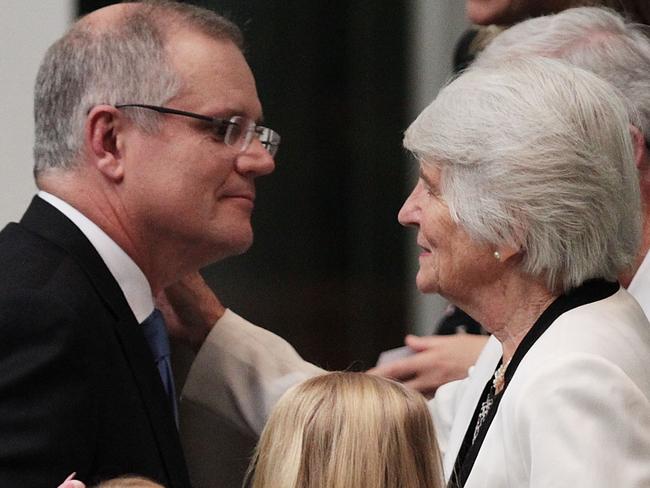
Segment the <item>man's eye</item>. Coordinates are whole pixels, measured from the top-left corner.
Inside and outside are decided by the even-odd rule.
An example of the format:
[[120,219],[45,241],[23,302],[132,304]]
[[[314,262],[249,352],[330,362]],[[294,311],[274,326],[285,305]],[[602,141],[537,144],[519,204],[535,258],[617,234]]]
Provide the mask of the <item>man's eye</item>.
[[215,121],[213,124],[213,131],[214,135],[218,137],[223,139],[226,136],[230,122],[225,120],[221,120],[219,121]]

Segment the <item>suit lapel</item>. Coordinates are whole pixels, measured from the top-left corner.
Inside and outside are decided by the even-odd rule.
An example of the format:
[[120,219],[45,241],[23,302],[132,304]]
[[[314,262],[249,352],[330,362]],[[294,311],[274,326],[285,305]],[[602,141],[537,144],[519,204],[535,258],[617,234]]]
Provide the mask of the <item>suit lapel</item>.
[[34,197],[20,223],[29,230],[37,234],[66,251],[81,267],[89,278],[97,292],[101,296],[107,307],[117,317],[135,319],[121,290],[100,256],[79,228],[62,213],[39,197]]
[[483,350],[469,377],[457,385],[462,389],[455,394],[459,395],[455,400],[455,406],[454,419],[449,437],[448,445],[443,462],[444,471],[448,477],[453,471],[455,462],[467,430],[471,422],[476,407],[486,383],[491,377],[502,355],[502,347],[495,338],[491,337]]
[[168,401],[144,336],[118,284],[95,249],[82,232],[64,215],[51,205],[40,198],[34,197],[21,222],[27,229],[41,236],[64,250],[76,260],[89,278],[98,294],[116,319],[115,330],[146,409],[153,434],[157,441],[157,446],[172,486],[189,486],[187,471],[173,415],[167,405]]

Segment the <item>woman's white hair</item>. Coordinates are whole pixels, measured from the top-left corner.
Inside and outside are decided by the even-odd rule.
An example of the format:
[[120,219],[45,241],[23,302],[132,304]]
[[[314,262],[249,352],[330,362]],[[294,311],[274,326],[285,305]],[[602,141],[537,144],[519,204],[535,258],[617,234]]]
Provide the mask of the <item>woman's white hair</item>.
[[503,63],[498,67],[472,68],[447,85],[406,131],[404,145],[423,163],[441,168],[441,194],[449,206],[451,216],[473,239],[496,246],[509,245],[521,250],[521,270],[531,276],[544,280],[549,289],[563,293],[591,278],[614,279],[633,263],[640,236],[640,195],[625,104],[612,86],[589,72],[552,59],[530,58]]
[[476,67],[498,65],[507,60],[534,55],[560,59],[592,72],[609,82],[621,92],[629,105],[630,119],[646,136],[650,136],[650,43],[648,26],[629,22],[613,10],[594,7],[580,7],[566,10],[558,14],[530,19],[513,26],[497,36],[479,56],[475,62]]
[[[234,24],[212,11],[188,4],[159,0],[141,2],[125,14],[121,22],[110,28],[96,26],[82,18],[59,40],[49,48],[39,69],[35,86],[34,116],[35,120],[34,169],[35,174],[49,168],[67,169],[76,166],[83,138],[84,126],[88,112],[94,106],[100,104],[138,103],[143,104],[162,105],[175,96],[182,87],[182,78],[174,69],[165,49],[166,33],[173,26],[184,25],[217,40],[231,41],[241,49],[243,45],[242,34]],[[152,132],[158,129],[159,113],[141,110],[131,110],[130,115],[145,131]]]

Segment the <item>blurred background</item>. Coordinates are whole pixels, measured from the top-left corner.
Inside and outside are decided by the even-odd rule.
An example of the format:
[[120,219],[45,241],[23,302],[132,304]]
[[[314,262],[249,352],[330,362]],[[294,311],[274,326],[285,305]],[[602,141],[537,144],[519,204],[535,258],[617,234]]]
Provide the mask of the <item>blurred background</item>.
[[[254,72],[268,125],[283,135],[275,174],[258,180],[258,197],[254,215],[255,243],[248,253],[205,268],[204,276],[226,305],[250,320],[283,336],[307,359],[329,369],[364,369],[374,364],[380,351],[401,345],[405,332],[431,333],[444,305],[440,298],[419,296],[414,284],[417,259],[414,231],[401,228],[395,216],[415,179],[416,167],[401,147],[402,132],[451,75],[454,44],[466,27],[463,2],[457,0],[357,1],[331,1],[206,0],[190,2],[224,13],[241,27],[247,39],[247,58]],[[118,1],[57,0],[31,2],[4,0],[0,29],[0,90],[2,113],[0,120],[0,226],[19,218],[35,191],[32,179],[32,89],[37,69],[45,50],[77,16]]]

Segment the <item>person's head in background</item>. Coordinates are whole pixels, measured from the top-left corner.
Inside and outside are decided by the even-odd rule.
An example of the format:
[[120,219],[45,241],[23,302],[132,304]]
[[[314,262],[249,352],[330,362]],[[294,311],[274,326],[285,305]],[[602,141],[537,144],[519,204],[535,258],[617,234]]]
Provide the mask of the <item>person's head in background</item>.
[[581,6],[605,6],[623,12],[632,19],[646,24],[650,19],[650,3],[646,0],[466,0],[466,9],[469,20],[474,24],[483,25],[495,24],[504,25],[510,25],[521,21],[527,18],[556,13],[569,8]]
[[95,488],[164,488],[163,486],[146,478],[137,476],[125,476],[105,481],[95,486]]
[[[163,486],[150,480],[150,479],[138,476],[124,476],[122,477],[114,478],[100,483],[93,488],[164,488]],[[86,485],[82,482],[78,480],[74,480],[75,473],[73,473],[57,488],[86,488]]]
[[[473,67],[495,66],[512,59],[541,56],[563,60],[594,73],[618,89],[628,107],[631,123],[634,127],[635,156],[646,214],[650,209],[650,158],[648,154],[648,142],[650,135],[650,43],[647,26],[627,22],[618,14],[608,9],[588,7],[570,9],[558,14],[530,19],[513,26],[496,37],[475,60]],[[621,283],[627,287],[650,247],[650,215],[645,215],[643,240],[634,266],[626,276],[620,277]]]
[[362,487],[385,488],[437,488],[443,486],[440,457],[430,414],[422,396],[393,381],[362,373],[335,372],[312,378],[296,386],[283,395],[275,407],[261,436],[250,469],[252,488],[353,488]]

